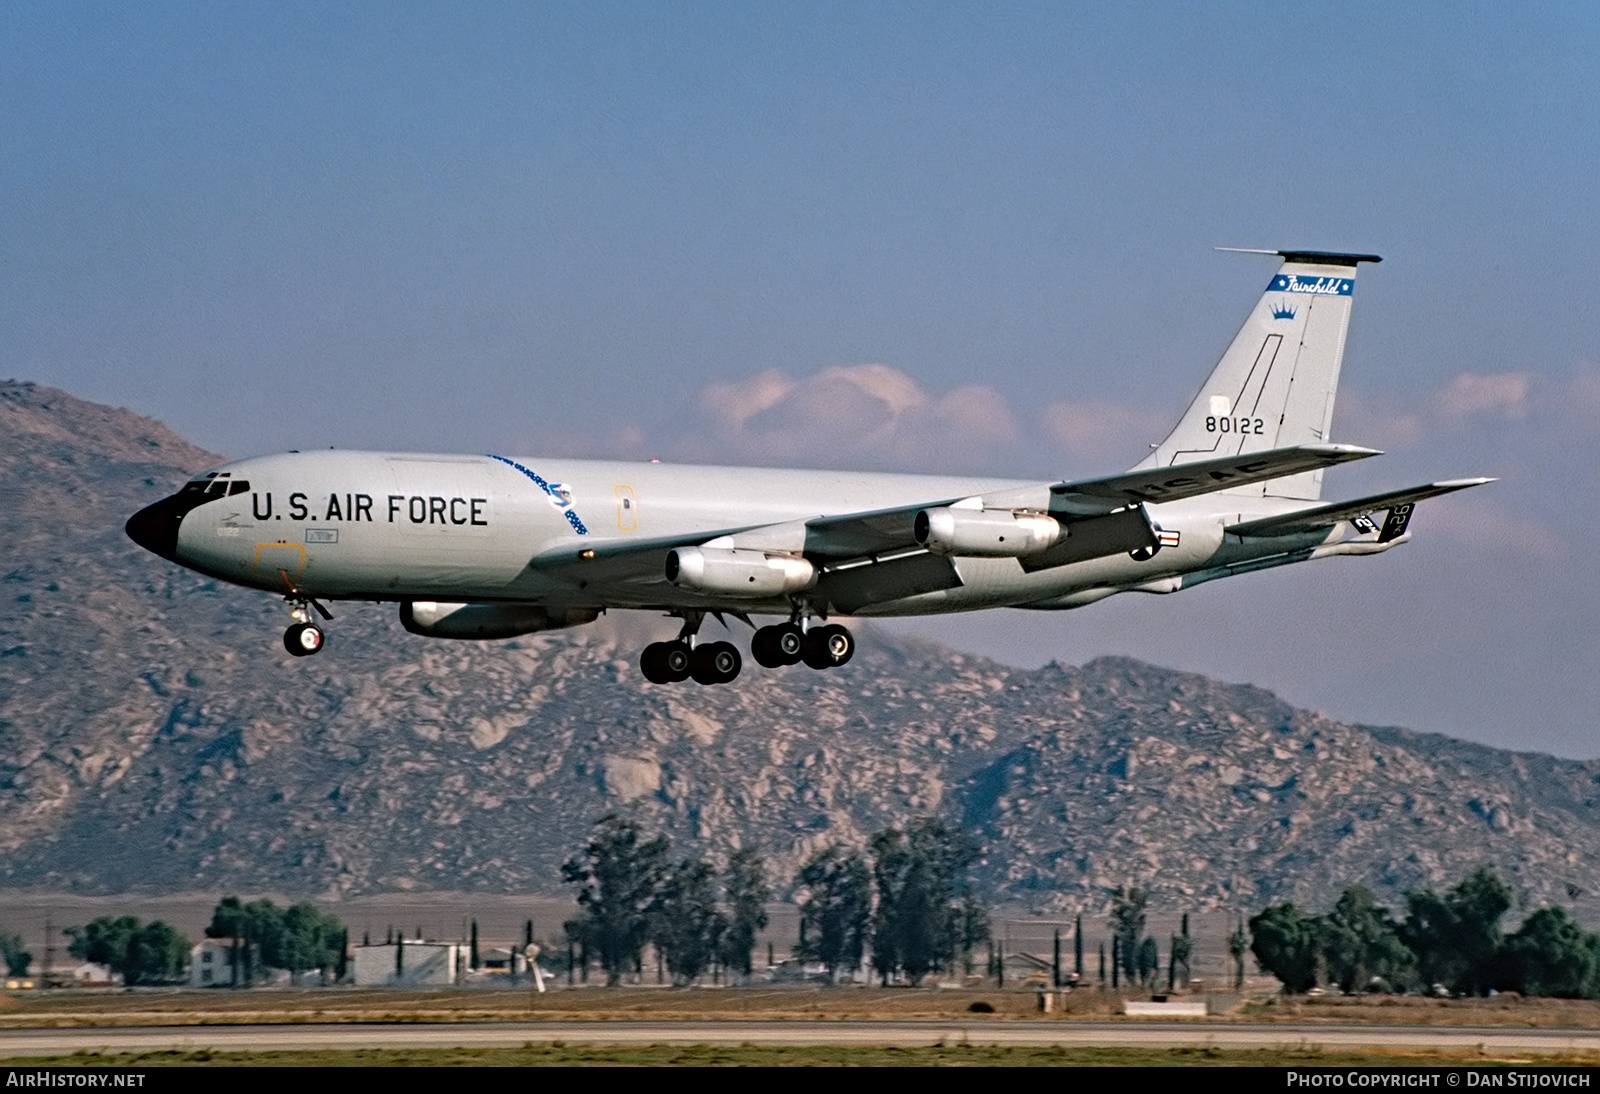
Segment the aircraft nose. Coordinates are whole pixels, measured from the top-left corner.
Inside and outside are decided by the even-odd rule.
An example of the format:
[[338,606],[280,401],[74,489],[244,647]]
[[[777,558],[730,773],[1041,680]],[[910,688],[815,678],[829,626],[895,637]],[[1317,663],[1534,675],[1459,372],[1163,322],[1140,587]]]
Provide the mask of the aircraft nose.
[[129,518],[125,525],[125,534],[139,546],[168,560],[173,560],[176,553],[179,529],[185,510],[177,505],[174,498],[168,498],[145,507]]

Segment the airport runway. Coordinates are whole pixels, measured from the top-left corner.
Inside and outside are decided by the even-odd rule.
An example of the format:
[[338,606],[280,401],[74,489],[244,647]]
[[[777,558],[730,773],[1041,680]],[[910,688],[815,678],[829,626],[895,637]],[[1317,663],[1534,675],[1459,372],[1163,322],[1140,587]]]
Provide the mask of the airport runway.
[[1130,1021],[1124,1022],[1049,1020],[1006,1021],[617,1021],[302,1024],[18,1029],[0,1031],[0,1058],[71,1053],[182,1050],[408,1049],[466,1047],[515,1047],[559,1041],[569,1044],[927,1046],[942,1042],[1008,1046],[1290,1048],[1333,1050],[1389,1048],[1506,1054],[1600,1051],[1600,1030],[1533,1030],[1512,1028]]

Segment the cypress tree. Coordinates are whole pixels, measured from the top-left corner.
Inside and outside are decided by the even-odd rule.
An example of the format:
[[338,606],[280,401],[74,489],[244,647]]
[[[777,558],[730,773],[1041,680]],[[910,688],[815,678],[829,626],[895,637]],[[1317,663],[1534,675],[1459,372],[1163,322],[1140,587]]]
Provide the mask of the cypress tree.
[[1075,966],[1074,970],[1081,981],[1084,971],[1084,955],[1082,925],[1082,917],[1080,912],[1076,917],[1074,931],[1074,950]]

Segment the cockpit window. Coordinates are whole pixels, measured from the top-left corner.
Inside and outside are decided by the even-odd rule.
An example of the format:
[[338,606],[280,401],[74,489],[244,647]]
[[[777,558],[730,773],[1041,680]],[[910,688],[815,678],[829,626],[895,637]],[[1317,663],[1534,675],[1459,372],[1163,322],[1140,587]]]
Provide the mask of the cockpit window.
[[212,472],[206,474],[204,478],[193,480],[186,484],[179,493],[199,504],[201,498],[208,500],[242,493],[249,490],[250,486],[247,480],[233,481],[229,472],[220,473]]

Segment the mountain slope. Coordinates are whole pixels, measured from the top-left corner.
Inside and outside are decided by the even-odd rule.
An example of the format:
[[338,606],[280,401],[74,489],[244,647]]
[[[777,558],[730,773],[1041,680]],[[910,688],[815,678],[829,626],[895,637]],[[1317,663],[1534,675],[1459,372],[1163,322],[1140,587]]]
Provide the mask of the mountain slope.
[[216,459],[147,419],[34,386],[0,383],[0,519],[9,547],[0,578],[0,885],[100,891],[239,888],[313,894],[414,890],[549,891],[595,818],[615,808],[670,832],[681,848],[718,853],[751,841],[766,849],[783,877],[812,849],[929,812],[961,824],[984,848],[979,880],[992,894],[1044,906],[1095,907],[1113,885],[1137,881],[1195,907],[1250,907],[1270,898],[1321,902],[1349,881],[1365,881],[1391,900],[1407,886],[1447,884],[1489,861],[1534,900],[1600,892],[1600,765],[1509,753],[1408,731],[1347,726],[1291,707],[1267,692],[1117,658],[1026,672],[864,629],[858,658],[839,672],[750,669],[730,687],[649,686],[635,666],[643,642],[673,633],[671,620],[616,614],[582,629],[485,645],[431,641],[404,633],[391,606],[337,605],[325,653],[293,660],[278,641],[287,613],[273,597],[218,585],[139,551],[120,532],[125,517]]

